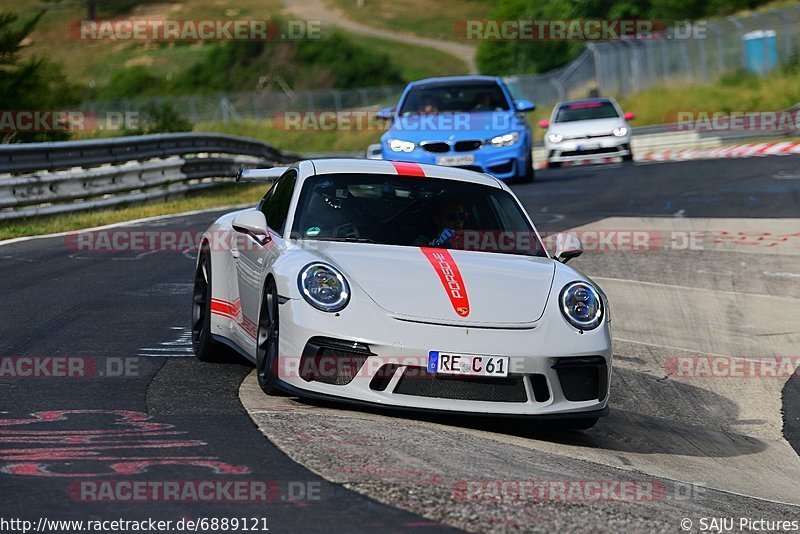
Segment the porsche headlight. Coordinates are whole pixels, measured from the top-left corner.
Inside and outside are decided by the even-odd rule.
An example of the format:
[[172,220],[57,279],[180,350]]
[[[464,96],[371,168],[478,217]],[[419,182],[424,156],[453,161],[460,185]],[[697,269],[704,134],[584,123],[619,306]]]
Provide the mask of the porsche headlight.
[[623,127],[616,128],[612,131],[614,136],[622,137],[626,135],[628,132],[628,128],[623,126]]
[[337,270],[331,266],[323,263],[312,263],[303,268],[298,277],[298,286],[305,300],[317,309],[328,312],[336,312],[342,310],[348,303],[350,296],[349,286],[343,275]]
[[496,136],[490,140],[490,144],[495,147],[499,147],[510,146],[514,144],[519,140],[520,136],[519,132],[510,132],[505,134]]
[[597,290],[586,282],[573,282],[566,285],[560,293],[560,304],[562,313],[571,325],[581,330],[592,330],[601,324],[603,316],[603,303]]
[[408,153],[413,151],[416,145],[412,142],[397,139],[389,140],[389,147],[392,151],[397,152],[404,152]]
[[558,134],[553,133],[548,135],[548,140],[552,143],[556,144],[560,143],[563,139],[563,136],[560,134]]

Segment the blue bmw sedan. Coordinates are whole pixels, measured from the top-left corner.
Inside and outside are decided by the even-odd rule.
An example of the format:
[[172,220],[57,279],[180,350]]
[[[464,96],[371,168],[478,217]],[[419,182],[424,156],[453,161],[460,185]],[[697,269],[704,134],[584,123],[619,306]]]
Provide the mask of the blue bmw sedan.
[[489,173],[500,179],[527,182],[534,179],[531,129],[522,113],[535,109],[534,103],[523,100],[515,100],[501,78],[486,76],[454,76],[420,80],[410,83],[404,91],[397,108],[386,108],[378,112],[379,118],[391,121],[381,140],[381,154],[384,159],[390,160],[453,166]]

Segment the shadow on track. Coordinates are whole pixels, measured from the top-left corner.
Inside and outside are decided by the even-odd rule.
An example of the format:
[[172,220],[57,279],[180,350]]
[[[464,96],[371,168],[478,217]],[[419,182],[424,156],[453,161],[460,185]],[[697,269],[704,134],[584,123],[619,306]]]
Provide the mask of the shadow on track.
[[[534,418],[502,418],[473,415],[457,416],[358,406],[342,402],[296,398],[292,401],[324,408],[338,408],[409,420],[415,420],[456,427],[468,428],[494,433],[597,449],[627,453],[654,454],[723,458],[754,454],[766,450],[766,445],[762,440],[731,431],[730,427],[735,423],[748,423],[737,419],[738,408],[731,401],[710,391],[674,381],[664,384],[645,374],[624,369],[615,369],[612,390],[611,412],[590,431],[556,431]],[[650,383],[650,397],[646,399],[622,399],[619,403],[614,401],[614,393],[626,387],[626,383]],[[673,410],[687,399],[703,407],[706,417],[698,419],[695,413],[691,414],[697,423],[680,422],[681,416]],[[651,410],[653,405],[659,405],[661,413],[648,413],[641,410]],[[635,412],[625,405],[639,405]]]

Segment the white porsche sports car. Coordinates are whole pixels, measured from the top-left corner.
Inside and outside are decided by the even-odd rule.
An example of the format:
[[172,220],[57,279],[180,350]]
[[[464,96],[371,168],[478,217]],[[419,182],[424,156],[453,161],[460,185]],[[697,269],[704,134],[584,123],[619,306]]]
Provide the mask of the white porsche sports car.
[[215,362],[230,356],[230,347],[255,363],[261,389],[270,394],[282,391],[305,397],[323,397],[378,406],[475,414],[539,416],[570,428],[590,428],[607,410],[612,354],[608,306],[604,294],[592,280],[563,263],[583,252],[575,236],[558,234],[555,254],[550,256],[528,215],[507,185],[492,176],[462,169],[376,160],[323,159],[296,163],[289,167],[240,172],[241,181],[268,181],[280,175],[257,206],[222,216],[203,235],[198,256],[193,296],[193,346],[199,360]]

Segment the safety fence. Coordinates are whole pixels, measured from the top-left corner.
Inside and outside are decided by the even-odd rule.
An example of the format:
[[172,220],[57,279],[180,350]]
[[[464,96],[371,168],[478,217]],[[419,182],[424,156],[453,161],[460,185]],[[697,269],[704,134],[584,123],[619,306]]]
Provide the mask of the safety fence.
[[[800,57],[800,2],[740,16],[692,22],[692,35],[658,34],[645,39],[624,39],[592,42],[572,61],[564,67],[543,74],[508,76],[504,78],[516,97],[531,100],[541,107],[550,107],[560,100],[585,96],[592,92],[609,96],[623,97],[657,85],[703,84],[712,82],[724,74],[741,70],[764,74],[777,67],[797,61]],[[354,89],[331,89],[304,91],[285,90],[129,99],[86,103],[81,107],[90,114],[101,117],[110,114],[137,113],[144,117],[153,109],[166,104],[193,124],[205,122],[228,122],[266,119],[286,111],[337,111],[359,109],[375,109],[396,104],[403,90],[402,85]]]

